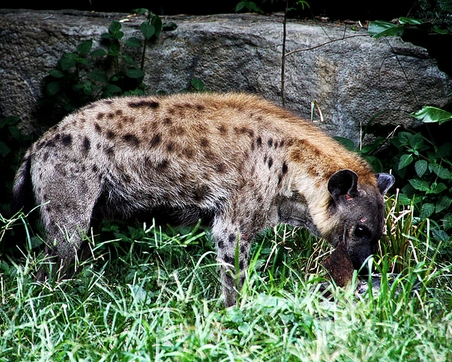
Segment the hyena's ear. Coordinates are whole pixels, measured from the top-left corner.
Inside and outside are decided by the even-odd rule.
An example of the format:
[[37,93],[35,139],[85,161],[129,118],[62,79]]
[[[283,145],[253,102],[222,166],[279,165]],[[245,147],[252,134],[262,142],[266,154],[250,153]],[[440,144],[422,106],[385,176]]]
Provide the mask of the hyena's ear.
[[335,172],[330,178],[328,182],[328,189],[330,193],[335,200],[340,196],[345,196],[349,198],[357,197],[358,193],[357,188],[358,175],[354,172],[350,170],[345,169]]
[[391,175],[386,173],[380,173],[376,175],[377,179],[377,185],[379,190],[382,195],[385,195],[389,188],[394,184],[395,180],[394,176]]

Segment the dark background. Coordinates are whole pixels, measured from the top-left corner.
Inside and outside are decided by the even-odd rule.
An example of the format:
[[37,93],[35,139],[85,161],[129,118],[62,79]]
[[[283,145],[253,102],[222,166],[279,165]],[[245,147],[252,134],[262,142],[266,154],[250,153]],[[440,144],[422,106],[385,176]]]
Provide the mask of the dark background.
[[[185,0],[129,0],[125,1],[99,0],[67,0],[63,1],[47,0],[6,0],[4,4],[0,5],[0,8],[31,9],[43,10],[72,9],[102,12],[128,12],[136,8],[146,8],[160,15],[188,14],[199,15],[226,13],[234,13],[236,5],[242,0],[219,0],[215,1]],[[390,20],[396,17],[408,15],[416,2],[415,0],[387,0],[375,1],[341,0],[308,0],[310,10],[292,12],[291,15],[295,17],[302,17],[325,16],[335,19],[366,20]],[[254,2],[265,12],[271,12],[284,11],[285,1],[255,0]]]

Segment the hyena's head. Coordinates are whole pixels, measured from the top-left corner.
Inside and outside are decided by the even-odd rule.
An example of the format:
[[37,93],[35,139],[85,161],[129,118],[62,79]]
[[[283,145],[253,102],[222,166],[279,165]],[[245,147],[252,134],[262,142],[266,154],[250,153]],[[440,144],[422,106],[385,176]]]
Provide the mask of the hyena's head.
[[384,203],[383,196],[394,182],[393,176],[386,174],[376,174],[376,185],[361,184],[357,174],[350,170],[340,170],[331,176],[328,183],[328,189],[331,196],[331,200],[328,207],[332,227],[326,237],[333,246],[337,246],[340,242],[344,242],[346,249],[355,269],[360,269],[363,264],[368,257],[376,252],[378,241],[382,234],[384,225]]

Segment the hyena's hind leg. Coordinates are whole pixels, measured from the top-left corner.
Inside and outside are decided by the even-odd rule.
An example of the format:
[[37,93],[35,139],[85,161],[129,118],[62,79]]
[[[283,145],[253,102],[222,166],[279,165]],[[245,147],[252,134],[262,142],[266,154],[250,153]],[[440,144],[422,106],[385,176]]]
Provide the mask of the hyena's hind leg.
[[42,280],[48,277],[58,278],[71,277],[76,270],[76,264],[82,248],[83,236],[89,229],[94,208],[101,192],[101,186],[86,175],[79,174],[72,177],[64,177],[65,174],[54,173],[48,176],[42,175],[39,182],[35,184],[35,192],[38,203],[42,204],[41,211],[42,222],[46,233],[46,253],[50,260],[50,268],[45,268],[39,272],[38,279]]

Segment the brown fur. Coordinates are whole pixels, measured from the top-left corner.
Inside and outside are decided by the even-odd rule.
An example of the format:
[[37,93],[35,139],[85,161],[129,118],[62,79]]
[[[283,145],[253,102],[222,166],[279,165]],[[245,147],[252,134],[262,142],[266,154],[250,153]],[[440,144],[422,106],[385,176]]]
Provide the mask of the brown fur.
[[[66,269],[72,262],[81,242],[80,233],[88,230],[93,216],[128,218],[141,211],[165,212],[180,223],[191,223],[203,218],[211,227],[217,245],[219,261],[223,264],[222,275],[226,305],[235,304],[236,288],[240,287],[246,271],[250,241],[259,230],[283,222],[308,227],[313,233],[326,237],[335,245],[352,233],[358,220],[367,220],[371,240],[362,253],[367,257],[372,248],[367,246],[380,237],[382,226],[382,196],[393,181],[389,176],[375,176],[368,164],[355,154],[347,150],[312,124],[302,120],[291,113],[255,96],[240,94],[181,94],[165,97],[136,97],[102,100],[85,107],[70,115],[50,130],[30,148],[16,177],[14,191],[18,199],[30,174],[37,204],[43,204],[41,213],[49,244],[48,254],[56,256]],[[360,245],[350,241],[347,247],[352,256]],[[233,267],[236,247],[239,251],[239,271]],[[338,170],[352,170],[334,176]]]

